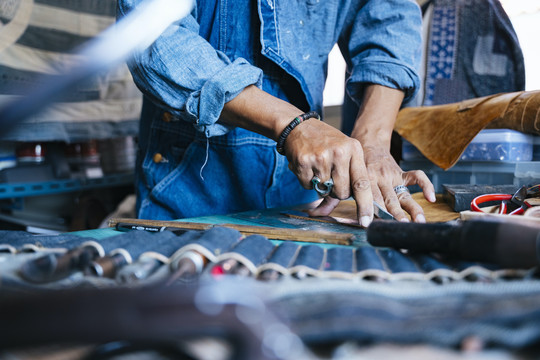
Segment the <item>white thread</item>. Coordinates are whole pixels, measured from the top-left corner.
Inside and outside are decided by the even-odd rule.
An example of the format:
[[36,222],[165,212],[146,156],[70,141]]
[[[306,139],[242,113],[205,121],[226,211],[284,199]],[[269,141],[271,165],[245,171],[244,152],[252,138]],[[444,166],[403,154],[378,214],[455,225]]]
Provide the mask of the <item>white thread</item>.
[[203,181],[204,181],[204,178],[202,174],[203,170],[206,165],[208,161],[209,153],[209,140],[207,136],[206,141],[206,153],[205,160],[200,170],[200,176]]

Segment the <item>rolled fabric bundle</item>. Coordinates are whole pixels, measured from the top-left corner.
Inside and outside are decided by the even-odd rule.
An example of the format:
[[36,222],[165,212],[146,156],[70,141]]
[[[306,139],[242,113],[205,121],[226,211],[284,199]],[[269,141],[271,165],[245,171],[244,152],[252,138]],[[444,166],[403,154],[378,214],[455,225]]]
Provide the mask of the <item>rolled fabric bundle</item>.
[[474,137],[484,128],[500,128],[516,130],[525,133],[540,135],[540,90],[494,94],[489,96],[471,99],[456,103],[432,106],[404,108],[399,112],[394,130],[413,145],[434,164],[446,170],[453,166],[458,160]]

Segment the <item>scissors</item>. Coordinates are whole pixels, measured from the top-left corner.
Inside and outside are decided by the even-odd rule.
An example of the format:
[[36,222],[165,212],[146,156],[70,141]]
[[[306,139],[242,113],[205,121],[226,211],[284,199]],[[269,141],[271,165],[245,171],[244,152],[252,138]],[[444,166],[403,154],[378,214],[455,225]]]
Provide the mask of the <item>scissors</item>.
[[528,189],[526,186],[522,186],[515,194],[489,194],[481,195],[473,199],[471,203],[471,211],[484,212],[480,206],[480,204],[490,202],[500,202],[498,214],[509,215],[522,215],[531,205],[526,200],[529,195],[533,196],[537,194],[540,185],[536,185]]

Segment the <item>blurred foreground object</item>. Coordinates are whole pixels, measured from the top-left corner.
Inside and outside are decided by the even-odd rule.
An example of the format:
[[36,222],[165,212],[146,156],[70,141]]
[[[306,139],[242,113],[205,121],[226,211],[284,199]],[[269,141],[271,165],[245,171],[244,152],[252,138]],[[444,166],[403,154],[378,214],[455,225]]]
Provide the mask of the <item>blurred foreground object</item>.
[[399,223],[380,220],[375,221],[368,227],[367,238],[369,243],[374,246],[389,247],[417,252],[438,253],[456,257],[461,260],[487,262],[507,267],[528,269],[540,265],[540,224],[532,224],[519,223],[498,218],[481,218],[474,220],[457,222],[425,224],[409,223]]
[[[193,359],[182,346],[182,341],[200,338],[218,338],[230,344],[232,352],[228,358],[232,360],[308,359],[312,358],[302,342],[274,312],[265,301],[262,295],[246,284],[223,282],[203,284],[196,287],[154,287],[131,289],[124,288],[108,289],[72,289],[35,293],[31,296],[9,294],[0,298],[0,314],[3,320],[0,325],[0,345],[1,349],[28,348],[44,345],[68,344],[75,345],[102,345],[83,359],[99,359],[116,358],[119,353],[129,358],[142,349],[155,351],[164,356],[155,357],[161,359]],[[125,350],[117,353],[102,348],[106,344],[122,346]]]
[[395,130],[408,141],[414,145],[420,152],[436,165],[446,170],[451,167],[457,162],[467,146],[480,131],[486,127],[511,129],[530,134],[540,135],[540,91],[521,91],[523,92],[504,93],[443,105],[421,107],[405,108],[400,111],[395,126]]
[[[36,20],[18,38],[14,35],[14,44],[0,52],[0,76],[5,79],[0,86],[0,123],[2,127],[2,138],[30,140],[31,136],[50,137],[46,140],[76,141],[81,137],[102,138],[129,135],[116,123],[131,119],[132,131],[136,132],[142,97],[135,87],[126,66],[122,64],[131,54],[148,46],[172,23],[188,15],[194,5],[192,0],[179,1],[171,0],[145,0],[127,16],[115,23],[115,1],[89,2],[80,8],[72,6],[65,9],[45,6],[38,3],[24,7],[25,11],[31,11]],[[23,120],[27,120],[29,128],[9,131]],[[76,122],[89,123],[86,127],[72,125]],[[76,26],[72,25],[70,14],[76,19]],[[96,121],[101,121],[102,126],[96,130]],[[48,124],[58,124],[60,119],[62,126],[52,126]],[[17,13],[13,17],[13,21],[18,20]],[[0,36],[0,51],[2,42]],[[47,112],[41,112],[47,107]],[[59,21],[64,17],[66,21]],[[88,134],[91,129],[94,133]]]

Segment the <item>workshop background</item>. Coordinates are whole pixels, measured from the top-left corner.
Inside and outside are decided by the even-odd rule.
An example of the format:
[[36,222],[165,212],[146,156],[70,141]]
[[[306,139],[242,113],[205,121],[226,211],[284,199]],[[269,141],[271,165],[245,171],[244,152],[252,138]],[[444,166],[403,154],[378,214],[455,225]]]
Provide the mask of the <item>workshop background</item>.
[[[126,66],[122,65],[106,71],[86,82],[48,109],[0,133],[0,226],[5,229],[20,229],[40,233],[58,233],[104,226],[108,217],[122,204],[120,211],[127,215],[133,205],[133,188],[138,118],[142,101]],[[40,75],[58,72],[78,58],[72,52],[113,24],[115,13],[115,0],[105,0],[97,2],[63,1],[2,0],[0,7],[0,105],[40,81]],[[537,137],[509,131],[495,134],[480,134],[458,164],[446,171],[432,164],[407,142],[403,144],[398,140],[394,145],[393,152],[405,170],[421,168],[429,175],[439,193],[444,183],[505,184],[520,185],[524,180],[519,177],[540,174],[540,141]],[[540,18],[540,4],[533,0],[506,0],[501,2],[511,20],[519,40],[524,59],[527,90],[540,89],[540,69],[536,65],[540,60],[540,47],[535,36]],[[324,120],[337,127],[341,127],[341,110],[344,100],[345,65],[337,47],[330,54],[328,79],[324,94]],[[431,17],[427,1],[418,1],[425,9],[425,48],[427,54]],[[407,106],[434,104],[422,91],[416,100]],[[424,61],[423,73],[427,88],[435,75],[427,73],[428,64]],[[514,74],[504,74],[495,85],[507,84]],[[503,149],[503,153],[482,152],[486,147]],[[484,91],[500,92],[504,90],[492,88]],[[488,54],[483,61],[491,61],[493,57]],[[444,97],[449,101],[463,99]]]
[[[0,131],[0,256],[0,358],[15,359],[195,358],[200,359],[377,359],[381,358],[494,359],[538,358],[540,286],[536,254],[507,246],[501,251],[488,241],[477,253],[461,243],[464,259],[427,254],[393,246],[377,248],[367,243],[366,229],[340,223],[311,223],[296,212],[283,213],[273,209],[216,217],[196,218],[196,222],[159,224],[121,224],[119,217],[135,220],[133,186],[141,96],[124,64],[79,83],[53,105],[19,123],[11,123]],[[540,16],[539,0],[419,0],[424,13],[424,58],[420,72],[425,80],[421,92],[406,107],[437,104],[500,92],[540,89],[540,47],[537,38]],[[42,74],[62,74],[81,58],[75,51],[114,24],[115,0],[0,0],[0,107],[42,83]],[[455,165],[445,171],[428,160],[411,144],[396,136],[392,152],[405,170],[423,168],[438,189],[438,202],[426,216],[434,228],[409,228],[407,223],[381,229],[383,242],[401,234],[414,235],[419,247],[433,245],[434,232],[438,240],[473,239],[482,232],[452,221],[461,215],[442,200],[443,185],[465,186],[466,192],[478,185],[519,189],[522,185],[540,183],[540,137],[512,130],[488,129],[479,133]],[[344,94],[345,66],[336,48],[331,55],[325,97],[324,120],[340,128],[342,108],[350,105]],[[536,239],[538,230],[526,230],[518,220],[507,220],[480,228],[505,245],[519,238]],[[466,56],[460,57],[460,48],[451,45],[459,35],[472,40]],[[453,76],[467,65],[479,76],[470,82]],[[477,14],[451,10],[471,7],[490,14],[489,21],[477,21]],[[336,221],[354,213],[354,203],[345,201],[343,213],[334,213]],[[323,243],[298,242],[302,237],[315,233],[326,236]],[[495,23],[506,41],[493,47]],[[511,22],[487,8],[502,5]],[[57,340],[84,342],[66,346],[47,342]],[[181,347],[164,341],[182,339]],[[261,227],[277,225],[266,234]],[[213,226],[216,222],[231,225],[226,227]],[[538,192],[538,186],[527,189]]]

